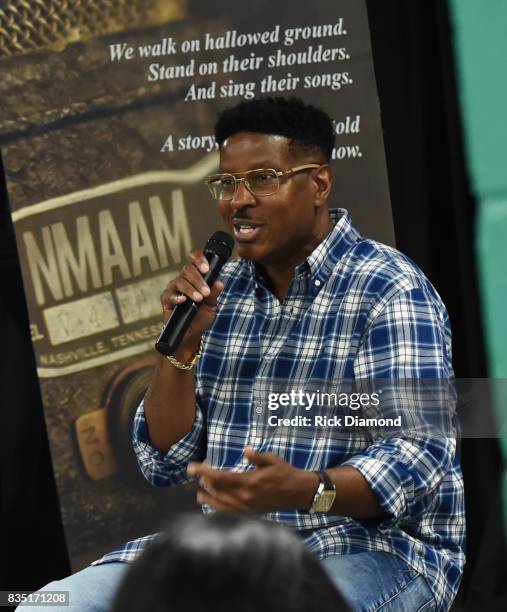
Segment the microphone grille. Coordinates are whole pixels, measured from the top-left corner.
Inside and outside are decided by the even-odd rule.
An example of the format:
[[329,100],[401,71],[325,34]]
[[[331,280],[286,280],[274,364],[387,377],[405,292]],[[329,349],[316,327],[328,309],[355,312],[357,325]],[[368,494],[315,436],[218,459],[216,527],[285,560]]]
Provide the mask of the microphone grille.
[[227,258],[231,255],[234,244],[234,240],[231,235],[223,231],[216,231],[210,238],[206,243],[205,250],[215,250],[217,246],[221,245],[221,246],[226,248],[227,252]]

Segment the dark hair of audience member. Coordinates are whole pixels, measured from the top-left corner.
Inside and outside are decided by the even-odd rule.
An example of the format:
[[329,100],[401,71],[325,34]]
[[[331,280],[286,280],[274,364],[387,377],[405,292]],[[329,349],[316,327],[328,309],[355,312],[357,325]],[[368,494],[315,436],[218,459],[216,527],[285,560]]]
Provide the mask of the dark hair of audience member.
[[296,535],[278,524],[250,517],[226,514],[188,515],[177,518],[172,525],[152,542],[128,570],[116,596],[113,612],[315,612],[347,612],[349,608],[334,586],[317,559],[310,554]]

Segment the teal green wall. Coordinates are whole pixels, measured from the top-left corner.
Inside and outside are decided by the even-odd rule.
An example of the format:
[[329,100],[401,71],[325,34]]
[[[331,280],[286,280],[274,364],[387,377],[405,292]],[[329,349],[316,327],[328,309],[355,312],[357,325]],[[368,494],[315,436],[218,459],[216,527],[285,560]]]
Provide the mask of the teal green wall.
[[454,32],[456,57],[458,66],[459,85],[468,151],[469,167],[477,197],[486,197],[507,193],[506,155],[507,151],[507,75],[506,67],[507,53],[507,2],[503,0],[450,0]]
[[[468,163],[472,186],[478,205],[476,229],[476,251],[479,270],[484,323],[489,361],[489,376],[496,378],[507,378],[507,67],[507,0],[449,0],[453,27],[459,89]],[[499,425],[507,420],[507,408],[505,398],[498,397],[496,406]],[[504,508],[507,508],[507,482],[504,478]],[[507,439],[502,439],[504,455],[507,459]]]

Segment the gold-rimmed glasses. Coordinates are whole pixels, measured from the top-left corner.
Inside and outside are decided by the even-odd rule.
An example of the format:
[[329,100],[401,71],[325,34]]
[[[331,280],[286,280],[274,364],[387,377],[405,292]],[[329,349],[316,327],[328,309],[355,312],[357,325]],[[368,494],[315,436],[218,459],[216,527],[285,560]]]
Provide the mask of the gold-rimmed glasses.
[[208,187],[214,200],[233,200],[239,183],[243,181],[246,187],[253,196],[267,196],[275,194],[279,190],[280,179],[289,177],[296,173],[306,170],[320,168],[321,164],[305,164],[283,171],[278,171],[274,169],[255,169],[240,173],[224,173],[211,175],[205,179],[205,183]]

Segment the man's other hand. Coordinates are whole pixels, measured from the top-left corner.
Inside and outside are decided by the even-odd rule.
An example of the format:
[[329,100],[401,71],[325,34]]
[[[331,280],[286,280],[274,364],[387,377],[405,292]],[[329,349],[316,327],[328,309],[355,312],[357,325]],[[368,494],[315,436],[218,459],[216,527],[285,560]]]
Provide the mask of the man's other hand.
[[198,503],[208,505],[216,511],[232,512],[243,511],[262,513],[298,509],[306,512],[310,508],[314,494],[319,484],[319,479],[316,473],[296,468],[273,453],[263,453],[254,451],[251,447],[246,447],[244,455],[255,469],[240,473],[212,468],[206,463],[190,463],[186,471],[189,475],[198,479],[200,488],[197,494]]

